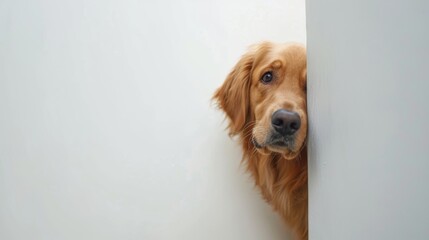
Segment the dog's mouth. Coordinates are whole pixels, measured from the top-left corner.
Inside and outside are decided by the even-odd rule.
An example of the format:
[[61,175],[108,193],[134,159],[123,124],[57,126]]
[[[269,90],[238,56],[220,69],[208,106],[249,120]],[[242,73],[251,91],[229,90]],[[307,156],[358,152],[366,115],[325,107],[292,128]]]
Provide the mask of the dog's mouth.
[[290,150],[296,149],[295,148],[295,141],[294,137],[286,136],[288,137],[281,136],[277,136],[273,137],[273,135],[267,143],[268,146],[272,146],[278,148],[287,148]]
[[295,158],[298,153],[294,135],[288,136],[283,136],[279,134],[273,133],[263,142],[258,142],[255,137],[252,138],[252,142],[256,149],[265,153],[270,152],[276,152],[282,154],[285,158],[290,159]]
[[296,149],[295,148],[295,135],[288,135],[286,136],[273,132],[267,138],[263,143],[257,141],[255,137],[252,138],[252,141],[256,148],[270,147],[281,148],[286,148],[290,150]]

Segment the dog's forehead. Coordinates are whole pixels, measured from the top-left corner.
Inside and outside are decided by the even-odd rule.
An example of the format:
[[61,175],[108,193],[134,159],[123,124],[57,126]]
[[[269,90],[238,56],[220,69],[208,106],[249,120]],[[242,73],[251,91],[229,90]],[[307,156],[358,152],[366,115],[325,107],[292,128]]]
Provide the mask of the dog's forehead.
[[262,53],[257,56],[255,60],[255,67],[262,67],[271,65],[274,63],[280,63],[280,65],[300,69],[306,69],[306,50],[304,45],[296,43],[285,43],[283,44],[273,44]]
[[273,53],[271,57],[284,59],[286,61],[296,63],[302,63],[306,61],[306,51],[304,46],[300,44],[292,43],[287,43],[285,44],[278,44],[273,47],[271,53]]

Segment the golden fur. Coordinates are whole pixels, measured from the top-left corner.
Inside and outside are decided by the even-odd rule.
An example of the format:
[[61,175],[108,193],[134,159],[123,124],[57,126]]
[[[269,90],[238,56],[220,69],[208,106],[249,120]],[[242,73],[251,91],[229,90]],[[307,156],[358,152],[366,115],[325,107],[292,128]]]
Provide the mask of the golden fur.
[[[277,44],[266,42],[252,46],[239,61],[228,75],[224,83],[215,93],[213,98],[229,119],[229,135],[238,135],[241,141],[243,152],[243,160],[266,201],[277,211],[296,234],[297,238],[301,240],[308,239],[308,232],[307,213],[308,209],[307,174],[307,150],[306,146],[307,126],[306,95],[306,51],[303,46],[296,44]],[[264,144],[271,131],[271,117],[274,111],[281,108],[296,112],[301,119],[301,128],[294,134],[293,143],[285,147],[280,147]],[[268,84],[261,83],[261,76],[269,70],[275,78]]]

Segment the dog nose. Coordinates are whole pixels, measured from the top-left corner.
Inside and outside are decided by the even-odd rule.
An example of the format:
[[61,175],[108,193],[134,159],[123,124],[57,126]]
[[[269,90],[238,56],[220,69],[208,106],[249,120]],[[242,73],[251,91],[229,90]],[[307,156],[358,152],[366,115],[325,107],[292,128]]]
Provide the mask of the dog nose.
[[274,129],[279,133],[285,135],[291,135],[297,131],[300,127],[301,121],[300,116],[295,112],[289,111],[284,109],[280,109],[280,110],[275,111],[272,116],[272,120],[271,122]]

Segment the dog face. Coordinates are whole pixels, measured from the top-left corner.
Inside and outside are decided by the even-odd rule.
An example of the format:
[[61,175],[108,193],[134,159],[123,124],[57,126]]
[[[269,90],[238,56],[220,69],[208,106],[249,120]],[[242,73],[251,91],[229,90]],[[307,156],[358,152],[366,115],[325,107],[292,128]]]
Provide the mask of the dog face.
[[216,92],[214,98],[218,101],[219,105],[226,113],[230,121],[229,129],[231,135],[240,134],[248,137],[259,153],[267,154],[274,152],[280,153],[287,159],[294,159],[300,152],[305,144],[307,132],[306,91],[306,52],[303,46],[295,44],[285,44],[263,43],[253,46],[239,61],[228,76],[224,83]]

